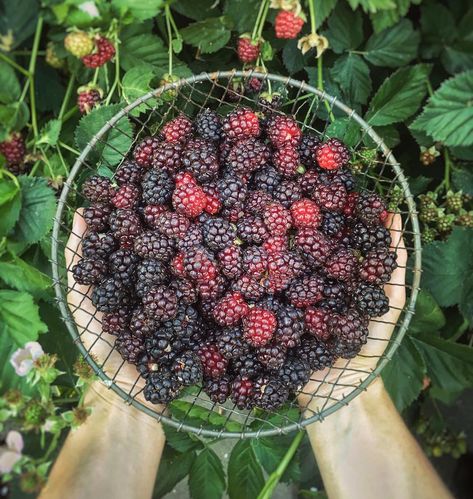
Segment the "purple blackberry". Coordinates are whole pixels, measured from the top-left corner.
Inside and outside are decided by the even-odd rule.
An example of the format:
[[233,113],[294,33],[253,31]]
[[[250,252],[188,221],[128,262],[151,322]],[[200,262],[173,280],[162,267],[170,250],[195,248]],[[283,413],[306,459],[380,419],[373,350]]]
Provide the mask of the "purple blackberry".
[[286,362],[284,364],[279,370],[277,374],[278,377],[289,390],[295,392],[301,390],[310,379],[311,369],[307,362],[295,356],[292,356],[287,358]]
[[251,244],[262,244],[269,236],[268,231],[261,217],[254,215],[245,215],[237,224],[237,229],[239,237],[244,241]]
[[177,246],[179,250],[184,252],[202,245],[203,243],[203,238],[201,226],[199,224],[195,224],[190,226],[187,232],[184,237],[180,238],[178,242],[177,241]]
[[194,303],[197,301],[198,297],[197,291],[193,283],[187,279],[176,279],[171,282],[170,287],[175,290],[177,296],[180,303],[189,305]]
[[237,358],[249,351],[249,346],[244,339],[241,328],[237,326],[233,327],[223,328],[216,338],[216,344],[219,350],[225,358],[229,360]]
[[163,170],[154,170],[154,169],[147,172],[144,176],[141,184],[142,190],[142,199],[145,204],[160,205],[168,203],[171,199],[174,187],[174,184],[171,178],[167,172]]
[[105,312],[114,312],[123,307],[127,306],[130,300],[127,290],[121,280],[111,277],[101,281],[94,289],[92,293],[92,302],[98,311]]
[[135,161],[140,167],[144,168],[148,168],[152,165],[152,161],[154,153],[161,142],[161,137],[146,137],[134,148],[133,156]]
[[179,142],[162,142],[157,146],[152,159],[152,165],[155,170],[166,170],[172,174],[181,169],[182,163],[182,155],[185,147]]
[[328,184],[325,184],[321,182],[317,185],[312,194],[313,200],[317,203],[320,208],[331,211],[342,212],[345,206],[347,199],[347,191],[344,185],[341,181],[334,181]]
[[115,237],[119,238],[123,236],[136,236],[141,233],[142,229],[140,217],[133,210],[127,209],[119,209],[114,212],[110,218],[110,227]]
[[231,290],[239,292],[243,295],[245,299],[250,300],[259,300],[263,296],[265,292],[265,288],[263,284],[258,280],[250,275],[243,275],[238,278],[232,282]]
[[120,249],[109,255],[109,260],[110,272],[116,277],[126,284],[131,284],[134,280],[137,265],[140,259],[136,254],[129,250],[124,249]]
[[354,275],[356,275],[358,264],[357,259],[353,252],[353,250],[342,247],[340,247],[328,258],[324,265],[324,270],[329,277],[343,281],[347,281],[352,279]]
[[129,321],[129,329],[135,336],[139,336],[144,338],[152,336],[157,328],[156,322],[151,318],[147,315],[146,315],[142,306],[139,306],[134,309]]
[[254,138],[250,138],[236,143],[230,151],[226,159],[226,163],[236,176],[245,175],[252,173],[262,167],[269,161],[270,155],[270,151],[268,146],[262,142]]
[[208,143],[201,139],[193,146],[192,142],[189,143],[186,148],[182,157],[182,162],[184,167],[198,182],[207,183],[211,181],[217,177],[219,170],[219,164],[217,154],[213,143]]
[[246,273],[252,276],[258,277],[265,273],[267,269],[268,265],[268,255],[266,251],[263,247],[257,246],[249,246],[243,250],[243,268]]
[[134,239],[134,250],[136,254],[143,258],[148,259],[150,258],[165,262],[169,261],[174,254],[175,250],[174,242],[169,238],[161,234],[158,234],[154,232],[145,232]]
[[333,338],[331,343],[333,351],[336,355],[348,359],[356,356],[367,341],[368,335],[368,320],[360,315],[356,310],[350,309],[343,315],[336,316]]
[[231,388],[231,400],[236,406],[240,410],[253,408],[255,404],[254,395],[254,385],[253,381],[248,378],[243,376],[238,376],[233,382]]
[[232,382],[229,376],[226,375],[216,380],[210,379],[205,381],[203,388],[204,392],[208,395],[211,401],[215,403],[222,404],[227,400],[230,395]]
[[280,345],[277,341],[273,341],[268,344],[258,348],[257,355],[258,359],[261,363],[267,369],[271,371],[276,371],[280,369],[283,365],[286,359],[287,350],[281,343]]
[[287,208],[289,208],[297,201],[302,198],[302,193],[301,189],[299,185],[296,181],[292,180],[285,180],[280,183],[273,191],[273,198]]
[[319,182],[319,177],[320,173],[313,169],[308,169],[304,174],[299,177],[298,182],[301,189],[304,195],[308,197],[312,197],[314,191]]
[[350,237],[350,241],[354,248],[361,250],[365,254],[372,250],[379,248],[389,248],[391,241],[390,233],[384,226],[367,226],[360,222],[353,226]]
[[307,258],[312,262],[317,265],[323,264],[333,250],[332,242],[321,232],[315,229],[306,228],[298,230],[295,240],[296,244]]
[[204,241],[206,245],[210,250],[215,251],[223,250],[226,247],[232,244],[236,237],[236,230],[228,221],[221,218],[216,217],[214,218],[210,218],[203,223],[202,230]]
[[334,356],[325,344],[310,336],[304,336],[301,341],[301,345],[297,347],[293,353],[295,357],[307,363],[312,370],[320,370],[331,366],[334,361]]
[[142,338],[134,335],[129,331],[125,331],[117,337],[115,343],[115,347],[118,351],[124,360],[133,364],[137,363],[144,352],[144,344]]
[[130,310],[127,308],[122,308],[113,313],[105,313],[102,315],[102,319],[101,323],[103,332],[117,336],[123,333],[129,329],[130,314]]
[[168,370],[160,369],[159,371],[150,373],[146,381],[146,384],[143,393],[146,400],[154,404],[166,404],[177,398],[181,390],[181,386],[175,375]]
[[282,305],[277,307],[276,311],[277,323],[277,327],[274,336],[275,342],[287,348],[292,348],[298,345],[304,332],[304,326],[303,313],[299,310],[289,305]]
[[140,185],[141,183],[144,171],[137,163],[131,160],[125,160],[117,169],[114,176],[115,181],[120,185]]
[[316,162],[316,153],[317,149],[321,142],[319,136],[312,133],[304,133],[302,136],[301,141],[298,148],[299,153],[300,161],[304,166],[309,167],[315,167],[317,163]]
[[262,215],[267,205],[272,202],[272,197],[268,192],[261,190],[253,190],[248,192],[244,208],[246,213],[253,214]]
[[320,227],[321,232],[328,236],[335,238],[341,234],[345,226],[345,218],[342,214],[334,212],[326,211],[323,214],[323,218]]
[[100,234],[96,232],[91,232],[86,235],[82,241],[82,251],[84,258],[106,259],[110,253],[114,251],[117,246],[117,242],[111,234]]
[[194,126],[197,133],[200,137],[207,140],[216,141],[220,140],[222,137],[222,124],[220,116],[214,111],[209,109],[210,108],[205,108],[198,114],[194,122]]
[[89,229],[93,231],[100,232],[105,230],[108,228],[110,216],[112,212],[112,207],[107,204],[96,204],[86,208],[85,207],[83,213],[83,217]]
[[382,248],[378,248],[367,253],[359,269],[359,278],[369,283],[381,285],[389,281],[392,273],[397,267],[397,261],[396,253],[388,251],[387,249]]
[[176,292],[172,290],[172,289],[162,285],[156,285],[151,288],[143,298],[143,305],[145,313],[150,317],[158,321],[165,321],[173,318],[177,312],[178,304]]
[[338,170],[333,174],[333,178],[337,181],[342,182],[347,192],[351,192],[355,189],[356,183],[355,177],[351,171],[345,168],[343,168]]
[[247,188],[244,182],[240,179],[234,176],[227,175],[217,182],[217,187],[218,193],[223,205],[229,208],[233,207],[236,205],[241,205],[244,203],[247,193]]
[[319,303],[320,307],[325,308],[334,312],[340,313],[344,313],[348,306],[349,299],[346,287],[343,283],[332,279],[327,279],[324,285],[323,291],[324,299]]
[[267,411],[274,411],[278,409],[286,403],[289,397],[289,390],[279,379],[266,376],[261,376],[254,381],[254,397],[255,405],[260,408]]
[[354,304],[361,314],[371,317],[380,317],[389,311],[389,301],[383,290],[379,287],[361,283],[355,291],[353,297]]
[[355,209],[356,214],[361,221],[369,225],[382,223],[387,218],[387,209],[385,204],[381,197],[375,193],[365,192],[361,192],[358,197]]
[[160,214],[156,221],[155,229],[160,233],[170,238],[182,239],[186,235],[191,223],[188,218],[181,214],[174,212],[169,211],[165,211]]
[[147,293],[152,286],[165,283],[169,277],[169,272],[161,261],[153,259],[144,259],[138,265],[136,271],[136,279],[135,286],[136,294],[141,298]]
[[212,278],[207,281],[202,281],[197,283],[197,288],[202,302],[214,302],[219,300],[225,293],[227,289],[227,282],[222,276],[218,275],[216,277]]
[[291,304],[296,307],[303,308],[315,304],[323,298],[323,290],[324,282],[322,278],[314,274],[310,274],[293,281],[286,292],[286,296]]
[[72,268],[72,272],[74,279],[78,284],[85,285],[91,285],[99,282],[106,276],[108,268],[105,260],[86,258],[81,260]]
[[109,203],[114,194],[114,189],[110,179],[106,177],[98,175],[94,175],[86,179],[82,187],[82,193],[85,198],[92,203]]
[[198,355],[190,351],[185,351],[176,357],[171,367],[171,370],[177,378],[178,382],[184,386],[188,386],[200,383],[203,377],[203,373],[202,364]]
[[230,245],[218,253],[218,259],[222,273],[227,277],[231,279],[234,279],[242,274],[243,270],[242,265],[242,253],[240,247],[236,246]]
[[275,168],[271,166],[267,166],[259,170],[254,174],[253,178],[252,183],[256,189],[260,189],[266,192],[272,193],[280,184],[282,180],[282,176]]

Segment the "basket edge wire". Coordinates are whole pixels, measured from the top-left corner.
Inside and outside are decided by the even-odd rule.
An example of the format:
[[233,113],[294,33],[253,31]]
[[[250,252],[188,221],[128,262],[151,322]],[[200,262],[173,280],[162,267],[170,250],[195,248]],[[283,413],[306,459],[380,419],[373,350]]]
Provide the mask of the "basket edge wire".
[[[125,106],[110,119],[104,125],[92,138],[76,160],[63,187],[55,214],[52,235],[51,261],[54,287],[62,318],[76,345],[104,384],[120,396],[124,401],[151,416],[158,421],[162,421],[178,430],[188,431],[202,436],[226,438],[254,438],[286,434],[301,429],[314,422],[321,421],[327,416],[346,405],[368,387],[371,382],[377,377],[390,359],[404,337],[415,310],[415,305],[420,287],[421,269],[421,249],[420,230],[415,203],[406,178],[392,152],[369,124],[354,110],[334,97],[302,81],[280,75],[260,73],[253,71],[234,71],[205,72],[167,84],[151,91]],[[100,138],[122,118],[140,104],[169,90],[177,89],[183,85],[215,80],[249,76],[283,83],[314,94],[342,110],[351,119],[355,119],[380,148],[396,174],[396,178],[402,186],[405,199],[408,206],[414,237],[414,257],[412,289],[402,322],[393,341],[387,347],[376,367],[360,384],[341,400],[326,409],[303,420],[275,429],[237,432],[210,430],[189,425],[158,413],[136,400],[115,384],[102,370],[82,344],[74,327],[75,323],[67,306],[67,300],[62,287],[59,272],[58,248],[61,219],[71,185],[84,160]]]

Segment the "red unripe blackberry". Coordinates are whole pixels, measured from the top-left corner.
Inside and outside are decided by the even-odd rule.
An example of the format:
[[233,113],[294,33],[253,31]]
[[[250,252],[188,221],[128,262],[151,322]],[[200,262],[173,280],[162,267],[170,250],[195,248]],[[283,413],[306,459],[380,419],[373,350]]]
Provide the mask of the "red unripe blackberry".
[[165,262],[170,260],[174,254],[175,246],[172,240],[164,235],[149,231],[150,232],[145,232],[137,236],[134,241],[134,250],[136,254],[143,258],[151,258]]
[[302,133],[296,121],[292,117],[284,115],[276,115],[270,119],[268,126],[268,137],[274,147],[279,148],[289,145],[296,146],[300,143]]
[[342,212],[344,216],[349,218],[354,216],[357,202],[359,196],[359,192],[352,192],[348,193],[346,202]]
[[228,362],[215,344],[204,344],[199,348],[198,353],[202,364],[204,377],[207,378],[216,379],[220,378],[225,374]]
[[161,130],[161,134],[164,136],[166,142],[185,142],[192,136],[193,126],[191,120],[184,115],[182,114],[166,123]]
[[256,307],[250,309],[243,321],[244,332],[244,336],[247,342],[254,346],[260,347],[268,343],[271,339],[277,327],[277,320],[275,314],[271,311]]
[[144,168],[148,168],[152,166],[153,157],[158,148],[162,140],[158,137],[146,137],[136,146],[133,152],[133,156],[136,163],[140,166]]
[[250,409],[254,407],[254,384],[252,380],[246,377],[242,376],[243,377],[237,377],[233,382],[231,389],[231,399],[238,409],[242,410],[245,409]]
[[84,197],[88,200],[93,203],[107,203],[111,200],[115,193],[110,179],[106,177],[98,175],[93,175],[85,180],[82,186],[82,193]]
[[269,254],[280,253],[286,251],[288,247],[288,239],[286,235],[272,235],[265,240],[262,246],[265,251]]
[[102,91],[96,88],[84,87],[80,87],[78,90],[77,101],[77,105],[79,109],[80,114],[84,115],[89,113],[93,109],[101,102],[102,98]]
[[276,235],[284,235],[288,231],[291,226],[292,222],[291,213],[289,210],[279,203],[272,202],[267,205],[264,211],[263,218],[265,224],[271,234]]
[[112,199],[112,204],[117,208],[122,208],[126,209],[133,208],[139,201],[141,192],[139,188],[132,184],[127,185],[122,185],[118,190]]
[[205,382],[203,386],[203,390],[209,397],[211,401],[215,403],[222,404],[227,400],[230,395],[231,389],[231,380],[229,376],[223,376],[216,380],[210,379]]
[[260,44],[258,41],[254,41],[248,36],[242,36],[239,38],[237,48],[238,57],[242,63],[249,63],[257,60],[260,52]]
[[16,167],[23,164],[26,151],[26,147],[22,135],[18,132],[12,132],[7,139],[0,143],[0,153],[5,157],[8,167]]
[[318,165],[323,169],[328,170],[336,170],[347,164],[350,158],[350,153],[346,146],[338,139],[333,138],[328,140],[319,146],[316,152],[316,157]]
[[309,307],[305,311],[305,323],[307,331],[321,341],[327,341],[331,337],[332,333],[335,316],[329,309]]
[[104,260],[98,259],[90,259],[86,258],[79,261],[72,269],[74,279],[78,284],[87,285],[93,284],[101,281],[105,276],[107,272],[107,264]]
[[190,183],[185,185],[179,186],[175,188],[172,198],[172,203],[174,208],[177,212],[181,213],[190,218],[194,218],[200,215],[205,209],[207,202],[207,198],[203,190],[200,186],[191,184]]
[[159,215],[159,216],[154,227],[157,231],[171,238],[175,238],[179,239],[185,236],[190,226],[190,222],[188,218],[181,214],[169,211],[165,211]]
[[383,222],[386,218],[388,214],[385,203],[380,196],[375,193],[363,192],[358,196],[355,208],[355,212],[359,219],[368,224],[378,224]]
[[217,275],[218,271],[217,267],[212,255],[205,249],[196,247],[184,252],[183,265],[184,263],[184,269],[187,276],[194,281],[201,283],[214,279]]
[[269,343],[257,349],[257,353],[258,359],[267,369],[272,371],[279,370],[283,365],[286,359],[287,348],[275,341]]
[[357,260],[353,253],[353,251],[349,249],[341,247],[328,258],[324,265],[324,268],[328,276],[341,281],[347,281],[353,278],[356,273],[357,267]]
[[202,188],[206,196],[207,202],[205,208],[205,212],[214,215],[220,211],[222,207],[222,203],[219,197],[219,194],[217,188],[211,185],[207,184],[202,186]]
[[117,169],[115,173],[114,178],[119,185],[127,185],[131,184],[136,185],[140,185],[144,171],[135,161],[131,160],[125,160]]
[[236,141],[259,136],[260,132],[260,126],[258,117],[253,110],[244,107],[240,107],[231,112],[223,121],[223,130],[226,137],[232,141]]
[[275,19],[275,30],[276,38],[283,39],[293,39],[297,37],[301,30],[305,22],[300,16],[290,11],[280,10]]
[[278,409],[286,403],[289,397],[289,390],[278,378],[274,378],[267,376],[258,377],[254,382],[254,395],[255,405],[260,408],[267,411],[274,411]]
[[317,205],[322,208],[330,211],[341,212],[344,210],[347,199],[347,192],[342,182],[336,181],[328,184],[319,183],[314,190],[312,196]]
[[240,247],[232,245],[230,245],[218,253],[218,259],[222,273],[227,277],[231,279],[234,279],[241,275],[243,271],[242,266],[242,253]]
[[289,178],[294,177],[297,173],[300,164],[299,161],[299,155],[296,147],[290,144],[288,145],[284,145],[274,151],[272,158],[275,168],[280,172],[283,177]]
[[295,202],[291,207],[291,213],[293,221],[294,226],[301,228],[316,228],[320,225],[322,218],[318,205],[314,202],[305,198]]
[[158,321],[165,321],[173,318],[177,312],[178,302],[176,293],[171,288],[161,285],[153,286],[143,298],[143,307],[147,316]]
[[317,264],[323,264],[333,250],[332,242],[323,234],[315,229],[305,228],[303,229],[299,229],[296,234],[295,243],[310,260]]
[[103,231],[107,229],[111,220],[112,208],[109,204],[102,203],[98,203],[84,209],[83,216],[85,221],[89,229],[93,231],[99,232]]
[[[316,162],[316,152],[321,142],[320,137],[312,133],[304,133],[302,137],[298,148],[300,161],[304,166],[309,167],[315,167],[317,163]],[[308,170],[314,173],[316,172],[313,170]]]
[[182,167],[182,155],[185,147],[179,142],[162,142],[157,145],[152,157],[152,167],[158,169],[164,169],[170,172],[176,172]]
[[396,253],[391,252],[384,248],[378,248],[367,253],[359,269],[359,276],[362,280],[372,284],[376,284],[380,285],[389,281],[392,273],[397,267],[397,261]]
[[303,308],[314,304],[323,299],[323,291],[324,283],[322,278],[315,274],[306,275],[292,282],[286,293],[286,295],[290,303],[296,307]]
[[226,163],[237,176],[243,174],[247,175],[257,170],[268,162],[270,155],[270,151],[268,146],[262,142],[252,137],[251,138],[240,140],[232,147],[227,156]]
[[213,315],[216,322],[223,326],[232,326],[238,324],[249,312],[249,308],[241,293],[237,292],[230,292],[217,302],[213,309]]
[[114,57],[115,53],[115,48],[112,42],[108,38],[101,36],[97,36],[94,41],[95,43],[95,49],[93,53],[82,57],[82,62],[86,67],[94,69],[102,66]]

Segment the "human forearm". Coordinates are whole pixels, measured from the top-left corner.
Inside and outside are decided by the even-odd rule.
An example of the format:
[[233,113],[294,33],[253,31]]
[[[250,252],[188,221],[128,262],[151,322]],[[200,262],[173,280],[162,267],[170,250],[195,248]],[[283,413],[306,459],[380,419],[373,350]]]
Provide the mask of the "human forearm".
[[41,496],[42,499],[68,498],[75,499],[113,498],[144,499],[151,496],[156,475],[165,441],[164,433],[160,424],[134,407],[125,405],[118,397],[114,397],[105,387],[97,382],[91,388],[85,397],[85,405],[92,407],[92,413],[83,425],[70,433],[53,468],[47,484]]
[[[325,487],[330,499],[380,499],[389,499],[394,498],[411,499],[434,498],[439,499],[451,497],[417,443],[408,430],[391,401],[380,379],[369,386],[368,391],[355,398],[350,404],[331,415],[324,422],[311,424],[307,430],[321,472]],[[311,416],[311,411],[306,411],[307,416]]]

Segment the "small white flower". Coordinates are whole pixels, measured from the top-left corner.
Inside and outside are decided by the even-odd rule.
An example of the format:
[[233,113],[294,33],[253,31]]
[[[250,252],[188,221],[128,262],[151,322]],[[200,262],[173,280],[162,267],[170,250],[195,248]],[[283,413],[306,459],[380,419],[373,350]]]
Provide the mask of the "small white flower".
[[45,354],[41,346],[38,342],[27,342],[24,348],[20,348],[14,352],[10,359],[10,364],[14,367],[16,374],[23,377],[27,375],[31,370],[35,361],[43,355]]
[[328,48],[329,44],[327,38],[321,35],[315,33],[304,36],[298,42],[298,47],[302,52],[303,55],[311,49],[315,47],[317,52],[316,58],[319,58],[322,53]]
[[93,18],[97,17],[101,17],[97,7],[93,1],[86,1],[78,6],[79,10],[80,10],[86,13],[91,17]]
[[3,474],[11,472],[15,464],[21,459],[22,455],[21,453],[24,446],[22,435],[16,431],[9,431],[6,438],[6,444],[7,445],[0,447],[0,474]]
[[56,422],[54,420],[48,419],[47,419],[43,425],[42,428],[43,431],[48,432],[53,432],[56,426]]

